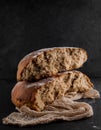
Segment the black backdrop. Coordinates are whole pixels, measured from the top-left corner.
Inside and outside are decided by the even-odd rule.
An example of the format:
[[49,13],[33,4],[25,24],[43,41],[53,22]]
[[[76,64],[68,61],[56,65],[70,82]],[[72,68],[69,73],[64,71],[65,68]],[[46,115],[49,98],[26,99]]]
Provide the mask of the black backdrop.
[[56,46],[73,46],[82,47],[87,50],[89,58],[87,63],[86,63],[82,69],[85,73],[94,77],[96,76],[97,77],[101,76],[101,42],[101,4],[100,0],[53,0],[55,1],[49,0],[44,1],[40,0],[30,0],[28,1],[25,0],[21,1],[16,1],[5,2],[0,4],[0,79],[15,79],[16,71],[18,62],[23,56],[32,51],[37,49]]
[[0,93],[0,111],[5,115],[11,112],[15,108],[11,105],[10,96],[11,87],[12,88],[16,81],[16,77],[17,65],[21,58],[30,52],[39,49],[48,47],[61,46],[72,46],[81,47],[87,50],[88,54],[88,60],[81,69],[82,71],[91,77],[101,77],[101,0],[19,0],[21,1],[15,0],[11,0],[7,2],[3,1],[0,1],[0,83],[1,88]]

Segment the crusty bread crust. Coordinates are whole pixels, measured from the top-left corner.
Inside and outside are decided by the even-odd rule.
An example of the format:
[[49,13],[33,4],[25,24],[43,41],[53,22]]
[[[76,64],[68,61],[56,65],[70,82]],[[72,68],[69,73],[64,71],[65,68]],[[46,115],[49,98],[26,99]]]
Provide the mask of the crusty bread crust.
[[17,80],[19,81],[23,80],[30,81],[37,81],[41,79],[49,77],[55,75],[57,75],[57,73],[62,72],[67,70],[71,70],[79,68],[86,62],[87,58],[87,53],[84,49],[80,48],[70,47],[55,47],[53,48],[49,48],[43,49],[36,51],[33,52],[24,57],[19,63],[18,67],[17,76]]
[[91,89],[92,89],[93,85],[88,77],[84,74],[78,71],[66,71],[68,72],[58,73],[57,75],[50,78],[47,78],[38,82],[30,83],[25,81],[19,82],[16,84],[12,91],[11,96],[11,98],[12,102],[18,107],[22,107],[20,106],[26,105],[32,109],[39,111],[43,110],[46,105],[52,103],[55,99],[63,97],[63,96],[69,92],[78,92],[82,93],[87,91]]

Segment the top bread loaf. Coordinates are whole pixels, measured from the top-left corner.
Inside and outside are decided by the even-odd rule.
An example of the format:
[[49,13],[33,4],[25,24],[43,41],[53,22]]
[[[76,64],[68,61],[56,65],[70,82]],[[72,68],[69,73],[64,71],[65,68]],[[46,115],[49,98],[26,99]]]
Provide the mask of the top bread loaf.
[[87,59],[87,53],[84,49],[80,48],[70,47],[56,47],[52,48],[48,48],[35,51],[27,55],[20,61],[18,65],[17,78],[18,81],[24,80],[29,81],[37,81],[41,79],[56,75],[58,74],[56,73],[62,72],[68,70],[73,70],[81,67]]

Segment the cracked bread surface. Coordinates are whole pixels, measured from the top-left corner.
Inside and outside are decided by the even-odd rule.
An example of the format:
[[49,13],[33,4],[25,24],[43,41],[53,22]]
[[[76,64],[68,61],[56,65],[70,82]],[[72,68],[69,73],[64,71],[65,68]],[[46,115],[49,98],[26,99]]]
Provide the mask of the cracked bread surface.
[[41,79],[42,79],[56,75],[57,75],[57,73],[63,72],[67,70],[71,70],[79,68],[86,62],[87,58],[87,53],[84,49],[80,48],[70,47],[55,47],[53,48],[49,48],[43,49],[36,51],[33,52],[24,57],[19,63],[18,67],[17,76],[17,80],[20,81],[24,80],[29,81],[37,81]]
[[86,92],[93,88],[93,85],[88,77],[84,74],[78,71],[69,71],[65,72],[59,73],[57,75],[50,78],[48,78],[41,80],[38,82],[30,83],[26,81],[21,81],[16,84],[12,90],[11,95],[11,99],[13,103],[16,106],[20,108],[21,106],[25,105],[34,110],[38,111],[42,111],[45,107],[45,106],[62,97],[70,92],[77,92],[81,93]]

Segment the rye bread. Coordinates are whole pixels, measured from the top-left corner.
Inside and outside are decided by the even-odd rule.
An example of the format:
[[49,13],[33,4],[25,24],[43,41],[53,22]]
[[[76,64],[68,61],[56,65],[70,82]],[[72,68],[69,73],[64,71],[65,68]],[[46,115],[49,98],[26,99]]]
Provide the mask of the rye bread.
[[19,63],[18,66],[17,76],[17,80],[20,81],[24,80],[33,82],[45,78],[50,77],[56,75],[58,74],[56,73],[62,72],[68,70],[73,70],[81,67],[87,59],[87,53],[84,49],[80,48],[70,47],[55,47],[53,48],[49,48],[43,49],[36,51],[33,52],[24,57]]
[[90,79],[84,74],[78,71],[68,71],[66,72],[58,73],[57,76],[52,76],[54,77],[44,79],[37,82],[32,83],[25,81],[21,81],[16,84],[12,91],[11,96],[12,102],[16,105],[14,106],[20,107],[26,104],[29,107],[34,110],[39,111],[43,110],[46,105],[52,103],[55,99],[63,97],[66,93],[73,92],[77,92],[82,93],[86,92],[91,89],[93,88],[93,83],[91,83]]

